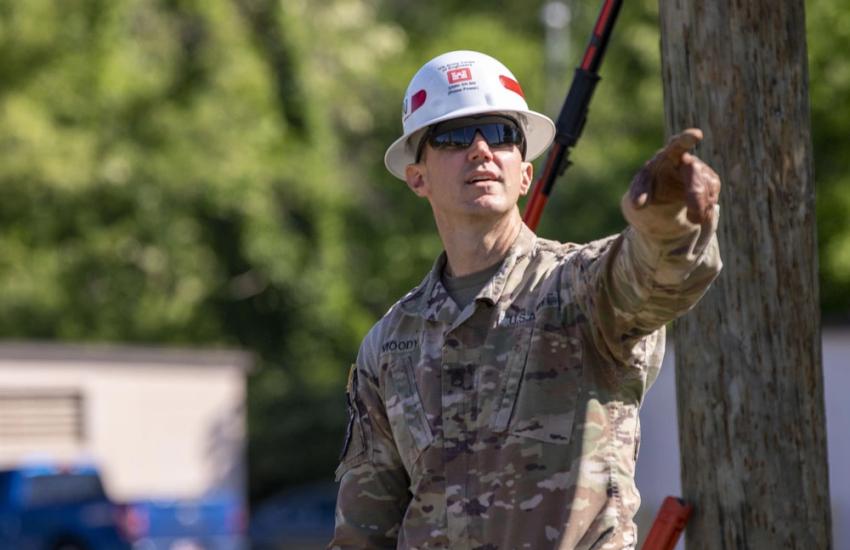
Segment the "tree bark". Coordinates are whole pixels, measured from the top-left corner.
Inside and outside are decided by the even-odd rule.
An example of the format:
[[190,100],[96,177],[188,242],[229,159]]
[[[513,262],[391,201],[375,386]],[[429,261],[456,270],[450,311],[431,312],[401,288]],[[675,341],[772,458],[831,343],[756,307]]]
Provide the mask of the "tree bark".
[[686,539],[689,549],[831,549],[831,529],[818,298],[815,211],[803,0],[660,0],[666,124],[668,135],[690,126],[702,127],[706,137],[697,152],[723,179],[719,236],[725,270],[701,303],[674,326],[683,496],[695,505],[695,514],[688,525]]

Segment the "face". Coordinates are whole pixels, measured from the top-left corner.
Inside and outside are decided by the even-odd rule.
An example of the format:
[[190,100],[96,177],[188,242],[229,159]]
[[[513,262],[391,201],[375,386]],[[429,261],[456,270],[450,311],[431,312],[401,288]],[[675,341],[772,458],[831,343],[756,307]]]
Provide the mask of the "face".
[[521,152],[515,144],[492,146],[477,132],[473,141],[467,148],[434,148],[429,144],[425,145],[420,161],[407,167],[406,180],[410,188],[418,195],[429,200],[437,220],[451,220],[497,218],[510,214],[515,210],[519,198],[527,193],[531,184],[533,169],[531,163],[523,161]]

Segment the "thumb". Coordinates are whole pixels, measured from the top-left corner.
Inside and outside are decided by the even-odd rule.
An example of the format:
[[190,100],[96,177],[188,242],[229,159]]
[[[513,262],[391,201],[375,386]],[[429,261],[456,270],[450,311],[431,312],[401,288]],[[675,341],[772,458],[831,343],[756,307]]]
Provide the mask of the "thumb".
[[676,166],[680,164],[681,160],[685,154],[692,150],[703,138],[703,132],[697,128],[690,128],[672,137],[662,151],[662,156]]

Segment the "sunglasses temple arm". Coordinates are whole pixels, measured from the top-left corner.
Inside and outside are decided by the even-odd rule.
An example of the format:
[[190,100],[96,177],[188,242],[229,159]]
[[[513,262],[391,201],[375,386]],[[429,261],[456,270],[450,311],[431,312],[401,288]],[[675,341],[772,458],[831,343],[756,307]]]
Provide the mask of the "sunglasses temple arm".
[[570,165],[569,156],[570,151],[578,141],[586,122],[589,107],[596,85],[600,79],[598,71],[623,0],[605,0],[580,66],[576,69],[571,86],[556,123],[556,133],[554,141],[548,153],[543,173],[535,184],[523,216],[524,221],[532,230],[536,230],[542,213],[558,177],[563,174]]

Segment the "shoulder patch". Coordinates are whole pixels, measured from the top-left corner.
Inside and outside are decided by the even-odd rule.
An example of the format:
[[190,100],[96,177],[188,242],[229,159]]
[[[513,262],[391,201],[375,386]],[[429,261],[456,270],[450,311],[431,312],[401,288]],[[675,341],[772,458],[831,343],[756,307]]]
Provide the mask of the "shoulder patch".
[[355,382],[357,371],[357,364],[352,364],[350,368],[347,382],[346,387],[346,392],[351,396],[356,389]]

